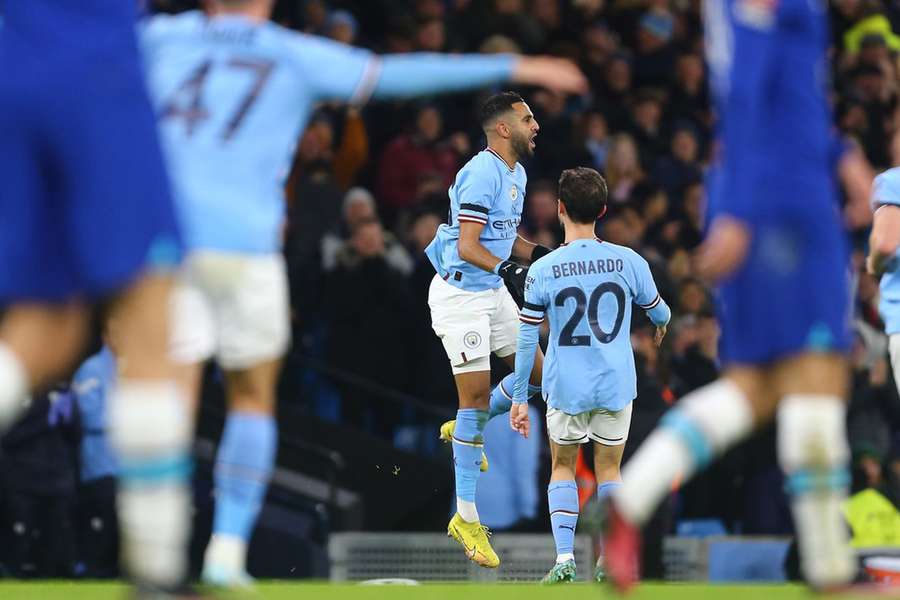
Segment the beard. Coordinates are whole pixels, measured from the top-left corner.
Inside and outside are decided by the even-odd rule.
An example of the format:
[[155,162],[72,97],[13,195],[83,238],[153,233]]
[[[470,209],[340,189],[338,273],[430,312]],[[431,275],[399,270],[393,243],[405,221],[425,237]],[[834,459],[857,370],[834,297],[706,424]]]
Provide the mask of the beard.
[[530,134],[527,135],[516,133],[511,137],[511,145],[512,149],[516,154],[518,159],[533,156],[534,152],[530,144]]

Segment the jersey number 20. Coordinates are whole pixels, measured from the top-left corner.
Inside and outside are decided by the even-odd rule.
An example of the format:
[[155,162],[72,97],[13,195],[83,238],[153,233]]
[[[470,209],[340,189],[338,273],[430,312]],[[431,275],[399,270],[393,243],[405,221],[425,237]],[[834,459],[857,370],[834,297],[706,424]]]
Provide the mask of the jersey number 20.
[[[555,298],[555,305],[563,308],[570,297],[575,299],[575,311],[560,331],[558,346],[590,346],[590,335],[574,335],[575,329],[587,313],[590,330],[600,343],[607,344],[613,341],[621,329],[624,317],[626,298],[624,290],[617,284],[613,282],[606,282],[594,289],[589,298],[580,287],[567,287],[560,291]],[[608,333],[602,329],[598,321],[599,303],[603,296],[608,293],[614,294],[617,304],[617,312],[612,330]]]

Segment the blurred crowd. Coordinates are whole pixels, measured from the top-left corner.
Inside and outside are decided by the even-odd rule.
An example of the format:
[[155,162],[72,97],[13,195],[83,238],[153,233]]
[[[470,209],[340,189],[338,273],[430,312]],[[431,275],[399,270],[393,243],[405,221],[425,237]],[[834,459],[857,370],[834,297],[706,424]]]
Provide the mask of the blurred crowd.
[[[631,332],[639,373],[639,392],[627,457],[664,411],[684,394],[717,378],[719,331],[712,290],[692,274],[691,252],[700,243],[704,224],[704,173],[714,149],[699,0],[278,0],[274,20],[287,27],[382,52],[506,52],[545,53],[567,57],[579,64],[591,82],[588,96],[568,97],[537,89],[522,90],[540,125],[535,155],[525,166],[529,177],[521,235],[554,249],[563,239],[556,215],[556,180],[563,169],[581,165],[598,169],[609,181],[610,211],[596,226],[600,238],[636,249],[649,261],[660,290],[675,312],[666,342],[660,350],[653,345],[651,323],[637,310]],[[380,102],[363,107],[322,105],[300,140],[287,187],[288,217],[284,241],[291,282],[295,352],[324,364],[337,375],[315,387],[312,412],[394,441],[424,419],[375,398],[371,389],[389,390],[448,410],[456,405],[456,392],[442,345],[431,331],[426,292],[434,271],[422,252],[449,211],[447,190],[459,168],[485,144],[475,116],[481,100],[496,89],[411,102]],[[878,171],[894,164],[900,70],[900,4],[892,0],[835,0],[832,4],[833,42],[830,67],[836,128],[863,151]],[[865,232],[853,232],[855,277],[853,377],[848,423],[853,454],[855,490],[876,489],[900,507],[900,401],[887,359],[887,344],[877,309],[879,284],[861,269]],[[732,452],[724,463],[683,490],[677,509],[682,518],[719,518],[734,533],[787,533],[791,529],[769,431]],[[20,543],[11,550],[28,556],[40,525],[26,512],[36,494],[46,500],[46,514],[70,510],[32,478],[15,476],[16,446],[37,438],[60,447],[77,443],[78,412],[65,396],[36,403],[33,432],[10,433],[3,441],[4,486],[28,488],[8,495],[6,535]],[[70,525],[68,540],[89,536],[108,526],[107,506],[100,503]],[[57,463],[58,473],[41,480],[85,488],[77,469]],[[77,563],[72,545],[52,553],[66,565],[51,565],[60,575]],[[157,10],[174,11],[197,5],[191,0],[154,0]],[[25,573],[36,559],[31,558],[15,567]]]

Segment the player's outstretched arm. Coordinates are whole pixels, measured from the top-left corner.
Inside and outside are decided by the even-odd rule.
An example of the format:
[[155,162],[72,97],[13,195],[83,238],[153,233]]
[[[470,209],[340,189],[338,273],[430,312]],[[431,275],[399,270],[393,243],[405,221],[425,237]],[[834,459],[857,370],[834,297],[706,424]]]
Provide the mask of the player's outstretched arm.
[[381,61],[376,66],[380,72],[372,94],[374,98],[389,98],[417,96],[430,93],[459,91],[505,81],[521,84],[539,86],[565,93],[585,93],[588,87],[586,79],[577,66],[568,60],[548,57],[529,57],[510,55],[467,55],[459,56],[431,53],[412,53],[381,56],[373,60]]

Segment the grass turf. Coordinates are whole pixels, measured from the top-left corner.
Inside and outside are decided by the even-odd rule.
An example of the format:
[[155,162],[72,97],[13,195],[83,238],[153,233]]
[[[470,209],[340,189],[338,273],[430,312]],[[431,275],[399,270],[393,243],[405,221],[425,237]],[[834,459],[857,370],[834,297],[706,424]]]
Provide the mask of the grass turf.
[[[374,600],[378,599],[403,600],[457,600],[462,597],[496,600],[597,600],[618,598],[607,587],[587,584],[578,584],[556,587],[516,584],[426,584],[418,586],[365,586],[345,584],[276,582],[259,582],[255,594],[241,596],[232,594],[215,597],[225,600],[244,598],[256,600]],[[647,583],[628,596],[628,600],[780,600],[810,599],[815,597],[804,587],[793,585],[749,585],[661,584]],[[116,583],[38,581],[28,582],[0,583],[0,599],[5,600],[119,600],[129,597],[127,586]],[[860,596],[847,594],[827,596],[831,600],[850,600]]]

